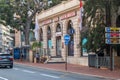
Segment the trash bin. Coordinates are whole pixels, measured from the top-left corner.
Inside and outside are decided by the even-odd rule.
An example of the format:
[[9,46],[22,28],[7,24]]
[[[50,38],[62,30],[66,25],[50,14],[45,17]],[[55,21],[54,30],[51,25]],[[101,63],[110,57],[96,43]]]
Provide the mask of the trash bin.
[[96,67],[96,54],[88,54],[88,66],[91,67]]

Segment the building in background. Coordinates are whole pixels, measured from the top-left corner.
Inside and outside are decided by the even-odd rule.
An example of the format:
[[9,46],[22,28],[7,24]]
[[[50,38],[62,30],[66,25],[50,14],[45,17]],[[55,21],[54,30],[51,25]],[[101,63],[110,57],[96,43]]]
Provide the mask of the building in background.
[[10,31],[11,27],[9,26],[5,26],[1,24],[0,25],[0,52],[2,52],[9,49],[13,48],[13,38],[11,36]]
[[[25,45],[25,37],[22,31],[16,30],[15,31],[15,44],[13,52],[14,50],[14,57],[15,59],[19,59],[20,58],[20,54],[23,53],[24,57],[24,59],[28,59],[29,61],[28,57],[29,59],[29,54],[27,54],[27,51],[29,47],[29,45]],[[34,33],[31,29],[29,34],[30,38],[29,36],[30,46],[33,42],[34,40],[35,42],[35,38]]]

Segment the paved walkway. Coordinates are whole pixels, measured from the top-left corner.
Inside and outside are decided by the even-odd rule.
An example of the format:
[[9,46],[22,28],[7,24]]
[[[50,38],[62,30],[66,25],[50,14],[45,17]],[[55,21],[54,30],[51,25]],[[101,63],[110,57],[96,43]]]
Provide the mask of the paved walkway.
[[[92,67],[84,66],[69,64],[67,64],[67,72],[70,72],[75,73],[88,75],[97,76],[103,77],[110,78],[114,80],[119,80],[120,78],[120,69],[119,69],[112,71],[108,69],[103,68],[101,69],[94,68]],[[27,65],[35,67],[43,68],[55,70],[60,71],[66,71],[66,70],[65,67],[66,69],[65,63],[55,63],[49,64],[51,63],[47,64],[37,63],[32,63],[24,61],[15,61],[15,63],[20,64]]]

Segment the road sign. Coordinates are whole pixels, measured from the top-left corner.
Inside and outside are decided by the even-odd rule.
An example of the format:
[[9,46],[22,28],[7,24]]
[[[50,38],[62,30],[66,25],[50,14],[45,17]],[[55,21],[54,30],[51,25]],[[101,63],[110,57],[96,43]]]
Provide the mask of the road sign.
[[70,37],[67,33],[64,37],[65,43],[65,45],[69,45],[68,44],[70,40]]
[[69,43],[69,41],[65,41],[65,45],[68,45]]
[[105,43],[108,44],[120,44],[120,28],[114,27],[105,27]]
[[66,41],[69,41],[70,39],[70,37],[67,33],[64,37],[65,42]]

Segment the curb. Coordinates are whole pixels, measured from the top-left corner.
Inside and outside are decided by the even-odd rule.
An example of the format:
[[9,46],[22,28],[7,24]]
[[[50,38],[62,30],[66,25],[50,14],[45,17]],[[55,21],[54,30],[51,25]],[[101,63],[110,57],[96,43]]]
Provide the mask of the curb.
[[67,73],[71,73],[84,75],[95,77],[106,78],[104,79],[115,80],[120,80],[120,79],[112,78],[113,77],[108,77],[97,75],[90,74],[84,73],[73,72],[71,71],[61,70],[50,68],[42,67],[30,65],[28,63],[28,65],[23,63],[15,62],[13,63],[20,65],[18,64],[31,67],[36,68],[42,69],[53,70]]

